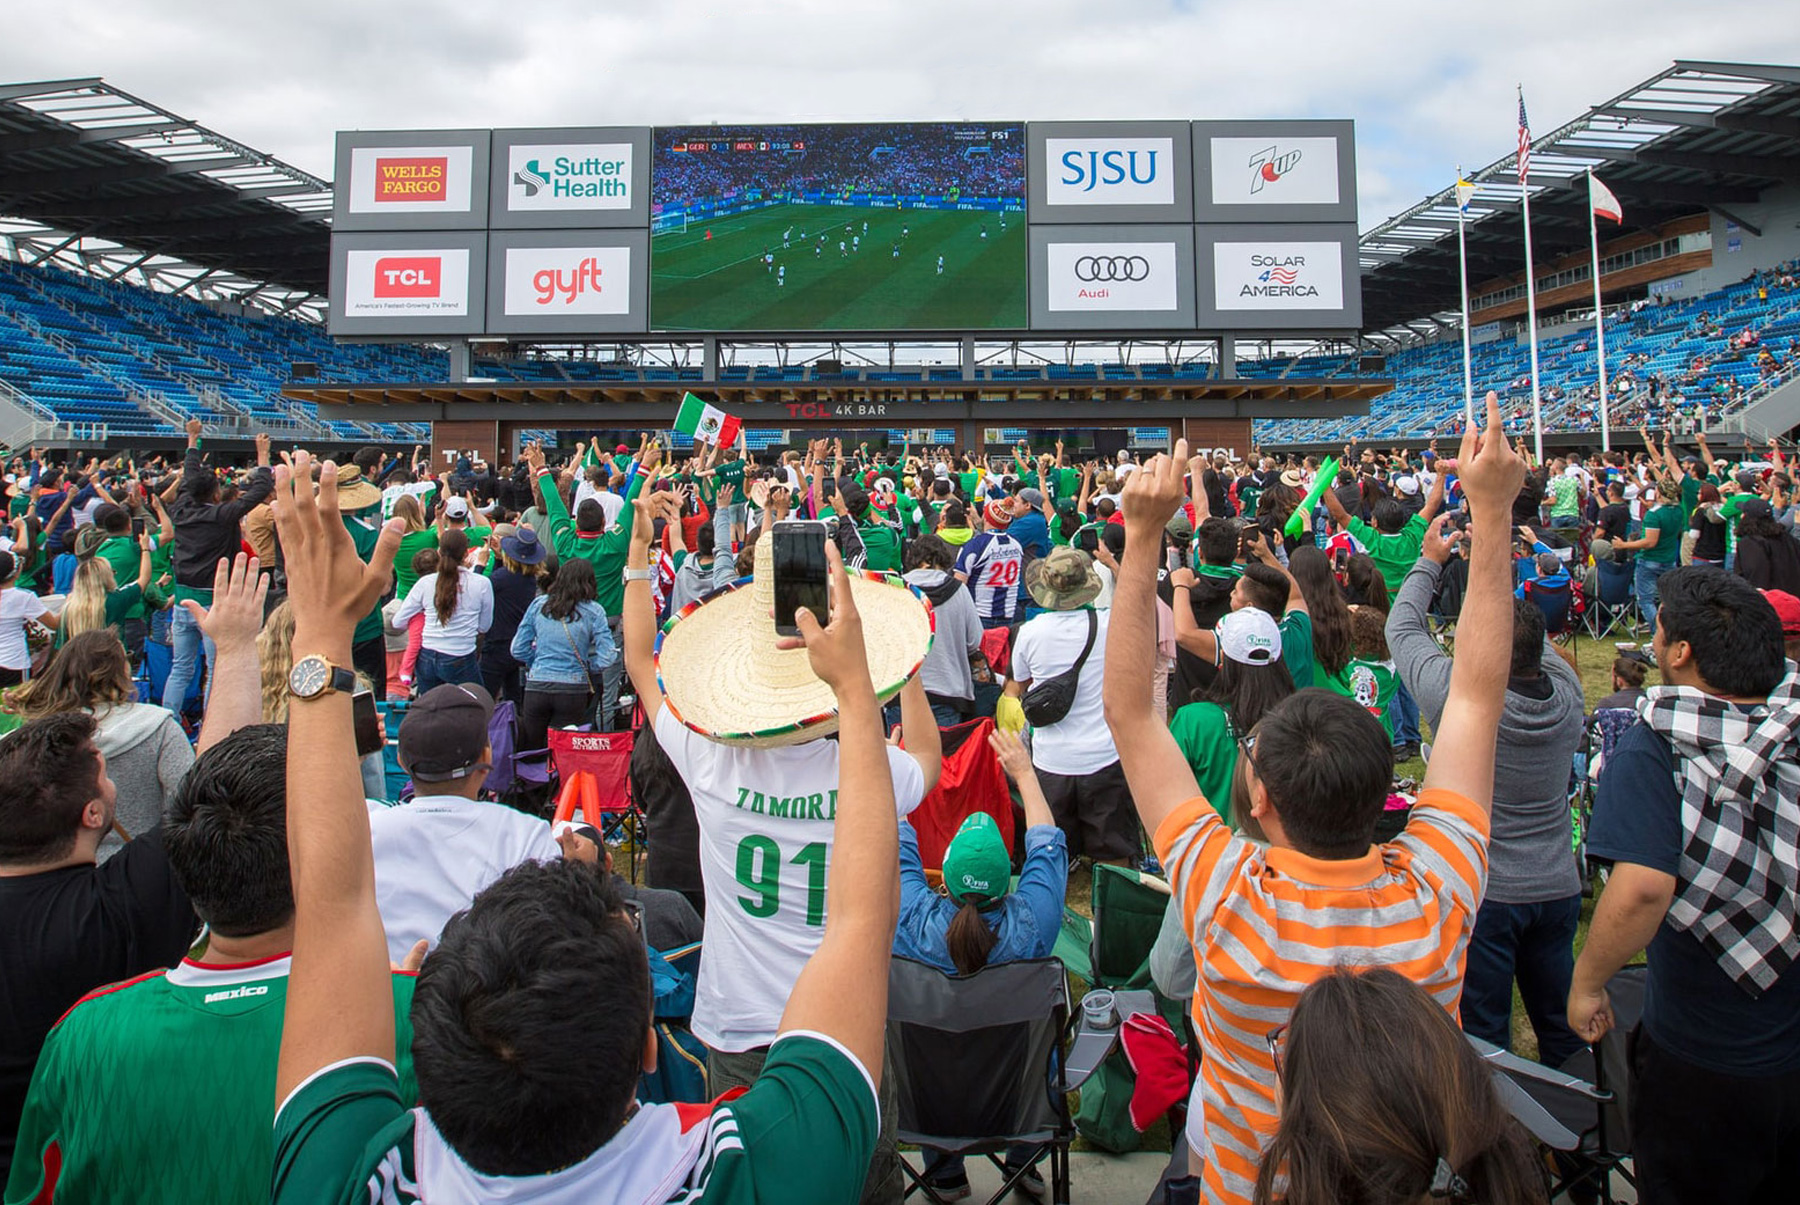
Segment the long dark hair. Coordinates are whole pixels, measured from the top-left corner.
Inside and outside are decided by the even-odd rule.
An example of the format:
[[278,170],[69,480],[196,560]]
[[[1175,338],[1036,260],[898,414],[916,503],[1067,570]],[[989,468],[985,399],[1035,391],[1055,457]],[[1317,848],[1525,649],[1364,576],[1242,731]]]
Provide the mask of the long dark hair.
[[462,529],[450,528],[442,531],[439,538],[439,554],[434,599],[434,606],[440,625],[448,625],[455,610],[461,587],[460,568],[469,551],[468,538]]
[[1326,555],[1314,545],[1305,544],[1290,553],[1289,568],[1299,586],[1311,618],[1313,650],[1316,663],[1329,676],[1340,674],[1351,658],[1351,617]]
[[971,974],[986,966],[989,958],[999,939],[973,900],[966,899],[946,930],[946,941],[950,958],[960,974]]
[[1292,677],[1285,664],[1279,659],[1264,665],[1245,665],[1226,656],[1202,698],[1221,707],[1229,717],[1234,731],[1240,735],[1250,733],[1270,710],[1296,692]]
[[1373,559],[1365,554],[1358,553],[1350,557],[1346,566],[1347,585],[1351,601],[1363,605],[1373,607],[1384,615],[1390,611],[1391,605],[1386,583]]
[[575,616],[582,602],[593,602],[597,600],[597,581],[591,560],[578,557],[562,562],[548,590],[542,610],[545,615],[555,620],[566,620]]
[[1488,1069],[1445,1010],[1421,988],[1391,969],[1376,968],[1360,972],[1339,968],[1306,988],[1292,1010],[1279,1071],[1284,1101],[1277,1133],[1263,1154],[1254,1197],[1255,1205],[1335,1205],[1347,1201],[1401,1205],[1426,1199],[1441,1168],[1450,1176],[1446,1201],[1490,1205],[1539,1205],[1546,1200],[1545,1183],[1528,1138],[1500,1101]]

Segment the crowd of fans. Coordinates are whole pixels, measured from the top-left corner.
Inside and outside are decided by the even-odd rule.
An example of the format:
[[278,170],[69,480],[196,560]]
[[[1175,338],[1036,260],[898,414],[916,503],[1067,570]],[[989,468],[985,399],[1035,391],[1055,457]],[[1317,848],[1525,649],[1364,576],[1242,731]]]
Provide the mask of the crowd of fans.
[[[1632,1158],[1641,1201],[1777,1200],[1800,1175],[1800,939],[1794,930],[1800,736],[1800,541],[1782,452],[1679,456],[1672,444],[1533,465],[1508,443],[1495,395],[1451,456],[1349,447],[1331,461],[1170,454],[1081,463],[1063,449],[1001,457],[818,441],[759,463],[735,448],[528,447],[510,464],[359,451],[342,465],[259,446],[246,472],[209,458],[192,428],[184,460],[13,458],[0,583],[0,1174],[7,1201],[900,1201],[903,1195],[886,985],[895,955],[956,975],[1053,953],[1073,861],[1124,864],[1165,878],[1172,896],[1153,963],[1161,990],[1187,1002],[1198,1070],[1179,1135],[1191,1160],[1156,1199],[1225,1202],[1545,1201],[1548,1167],[1468,1038],[1510,1047],[1515,985],[1544,1064],[1563,1066],[1616,1024],[1608,982],[1647,951],[1646,1007],[1630,1038]],[[1611,724],[1585,851],[1611,869],[1578,952],[1587,866],[1573,842],[1569,782],[1593,744],[1581,680],[1554,639],[1597,574],[1631,573],[1648,649],[1629,641],[1612,667]],[[645,814],[642,884],[613,866],[627,847],[518,777],[515,757],[568,728],[633,732],[632,789]],[[773,526],[795,517],[825,521],[830,610],[775,631]],[[940,855],[916,827],[970,724],[1018,797],[955,822]],[[672,1104],[652,1094],[676,952],[700,941],[686,1059],[707,1069],[704,1095]],[[402,791],[357,728],[357,692],[392,703]],[[1043,1200],[1045,1147],[1015,1143],[1003,1161],[1020,1192]],[[940,1200],[969,1194],[961,1158],[927,1148],[922,1176]]]
[[[674,209],[755,189],[767,195],[815,193],[940,198],[954,190],[968,198],[1005,198],[1024,202],[1025,152],[1022,126],[927,123],[905,123],[889,125],[782,126],[726,129],[703,127],[658,130],[655,152],[656,205]],[[708,149],[676,151],[674,146],[701,143]],[[754,145],[737,150],[738,142]]]

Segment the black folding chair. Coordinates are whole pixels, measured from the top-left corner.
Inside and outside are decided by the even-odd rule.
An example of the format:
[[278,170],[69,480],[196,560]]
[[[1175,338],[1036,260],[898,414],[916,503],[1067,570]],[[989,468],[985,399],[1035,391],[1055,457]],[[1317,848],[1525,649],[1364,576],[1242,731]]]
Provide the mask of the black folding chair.
[[[958,1155],[985,1155],[1003,1174],[1003,1183],[987,1204],[998,1205],[1019,1183],[1029,1166],[1007,1168],[1001,1153],[1015,1145],[1032,1145],[1048,1156],[1050,1197],[1056,1205],[1067,1205],[1070,1195],[1069,1146],[1074,1134],[1066,1094],[1080,1085],[1071,1081],[1060,1047],[1071,1021],[1066,969],[1054,958],[993,965],[969,976],[952,976],[926,964],[896,957],[891,962],[887,1038],[896,1081],[899,1141]],[[908,1198],[921,1192],[936,1205],[947,1202],[902,1155]]]
[[1635,562],[1629,558],[1620,564],[1608,557],[1595,562],[1597,589],[1587,600],[1588,605],[1583,617],[1590,635],[1597,640],[1619,633],[1631,634],[1634,627],[1635,603],[1634,584]]
[[1623,1164],[1630,1155],[1628,1035],[1641,1017],[1646,969],[1636,966],[1623,969],[1606,985],[1617,1025],[1596,1046],[1578,1052],[1557,1070],[1506,1053],[1477,1039],[1469,1039],[1502,1077],[1502,1094],[1511,1112],[1542,1142],[1558,1152],[1551,1201],[1584,1185],[1590,1187],[1586,1199],[1614,1205],[1613,1174],[1635,1188],[1635,1177]]

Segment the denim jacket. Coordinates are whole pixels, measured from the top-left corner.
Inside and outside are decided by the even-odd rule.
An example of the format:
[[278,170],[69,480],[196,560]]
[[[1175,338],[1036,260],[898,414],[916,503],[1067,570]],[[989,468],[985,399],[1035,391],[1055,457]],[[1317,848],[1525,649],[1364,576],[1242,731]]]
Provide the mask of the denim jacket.
[[[1068,859],[1065,834],[1054,825],[1034,825],[1025,831],[1025,860],[1016,889],[982,913],[999,938],[988,959],[991,965],[1050,956],[1060,931],[1067,885]],[[946,933],[961,905],[930,888],[923,869],[915,829],[903,820],[900,824],[901,904],[893,954],[930,964],[950,974],[958,973],[949,956]]]
[[526,684],[546,684],[590,686],[589,675],[616,661],[618,654],[603,609],[595,602],[580,602],[574,615],[562,621],[542,613],[547,595],[533,600],[519,624],[511,644],[512,657],[527,667]]

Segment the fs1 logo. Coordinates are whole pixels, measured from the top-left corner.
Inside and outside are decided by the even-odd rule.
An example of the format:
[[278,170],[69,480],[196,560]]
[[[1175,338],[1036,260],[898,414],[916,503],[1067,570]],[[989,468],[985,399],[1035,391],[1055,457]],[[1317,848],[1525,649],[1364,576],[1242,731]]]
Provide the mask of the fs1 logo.
[[376,298],[436,298],[441,295],[442,275],[442,258],[437,256],[391,257],[378,258],[374,266],[372,296]]
[[1174,203],[1174,146],[1171,138],[1046,138],[1046,203],[1052,205],[1170,205]]
[[411,202],[441,202],[448,199],[449,158],[443,156],[427,157],[376,158],[374,168],[375,183],[374,200],[378,203]]
[[1266,184],[1277,182],[1296,167],[1302,158],[1302,151],[1297,149],[1283,153],[1275,146],[1270,146],[1252,156],[1248,165],[1252,172],[1249,188],[1251,194],[1260,193]]

